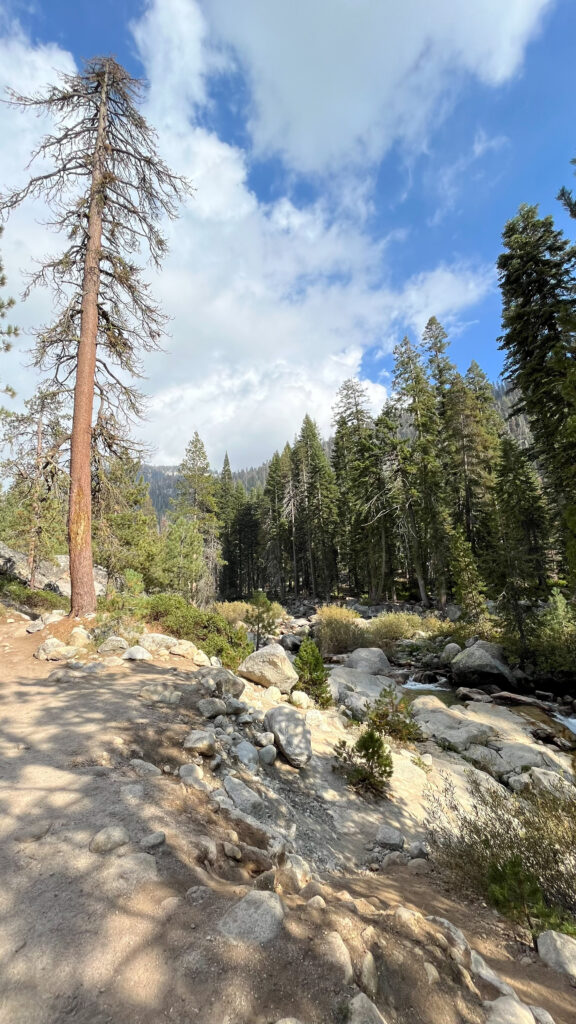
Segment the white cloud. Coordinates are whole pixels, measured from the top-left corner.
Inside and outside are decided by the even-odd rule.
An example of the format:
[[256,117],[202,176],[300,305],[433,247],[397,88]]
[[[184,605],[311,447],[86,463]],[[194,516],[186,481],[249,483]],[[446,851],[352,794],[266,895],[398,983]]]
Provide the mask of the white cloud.
[[473,4],[456,0],[329,0],[293,0],[289,3],[272,3],[268,0],[205,0],[204,11],[221,39],[241,63],[249,79],[252,94],[251,129],[257,153],[280,153],[289,165],[302,172],[332,172],[343,164],[377,161],[396,140],[421,152],[432,128],[451,105],[464,76],[472,75],[490,87],[502,84],[519,70],[527,43],[537,33],[543,14],[554,0],[474,0]]
[[[347,204],[332,205],[334,197],[299,207],[286,195],[269,204],[261,203],[248,185],[250,155],[191,122],[209,96],[209,76],[226,58],[214,50],[212,16],[223,17],[223,4],[213,0],[202,9],[192,0],[153,0],[133,31],[151,86],[145,111],[158,130],[162,153],[176,171],[189,175],[198,190],[176,223],[168,226],[171,254],[152,287],[172,321],[165,353],[147,358],[149,417],[142,429],[143,437],[157,447],[156,462],[179,462],[188,439],[196,428],[205,440],[213,463],[220,466],[226,447],[235,466],[258,463],[294,436],[306,411],[329,433],[335,392],[342,380],[361,371],[363,353],[369,348],[389,350],[402,323],[418,334],[432,313],[451,324],[494,286],[490,269],[449,263],[409,278],[400,288],[389,285],[387,270],[392,245],[402,244],[402,230],[376,241],[365,232],[364,219],[372,200],[369,187],[352,178]],[[384,56],[370,17],[378,5],[361,2],[353,6],[362,14],[355,36],[346,19],[324,16],[327,50],[319,55],[319,73],[329,72],[327,85],[317,82],[304,105],[292,49],[278,64],[278,115],[290,157],[301,151],[302,167],[310,166],[310,140],[316,123],[319,160],[324,160],[334,144],[350,155],[357,145],[374,154],[389,142],[390,134],[381,137],[383,100],[398,103],[385,89],[393,88],[400,65],[407,71],[414,59],[414,44],[401,40],[408,2],[399,12],[398,48],[406,54],[387,78],[376,74],[375,53]],[[18,32],[0,42],[0,81],[28,90],[54,78],[54,67],[73,70],[73,57],[56,47],[35,47]],[[2,242],[12,291],[18,291],[18,268],[59,243],[34,221],[41,211],[26,207],[14,215]],[[24,165],[42,126],[7,108],[0,108],[0,132],[13,143],[1,151],[0,182],[10,184],[22,179]],[[15,312],[17,321],[27,326],[49,318],[48,297],[39,294]],[[503,43],[482,75],[497,81],[518,65],[520,44],[503,59]],[[427,84],[440,96],[431,63],[406,90],[412,99]],[[265,141],[267,119],[259,113],[257,76],[254,70],[255,134]],[[329,93],[340,74],[351,85],[350,106],[341,109],[339,88]],[[347,51],[371,36],[368,56],[355,54],[353,69],[343,60]],[[379,409],[386,393],[381,383],[367,382],[372,408]],[[306,40],[303,6],[298,2],[290,12]],[[242,5],[249,25],[260,7],[251,0]],[[239,23],[233,4],[227,9],[231,36]],[[19,390],[28,391],[23,370],[14,370]],[[287,85],[290,72],[297,95],[288,103]],[[310,2],[310,17],[320,17],[319,4]],[[354,5],[338,0],[339,16]],[[378,103],[365,93],[370,84],[378,93]],[[374,80],[359,73],[367,61]],[[500,18],[502,31],[511,24],[509,14]],[[269,5],[281,18],[287,6]],[[351,136],[349,127],[358,116],[359,130]],[[524,0],[534,13],[543,4]],[[10,356],[5,375],[12,382]],[[279,43],[269,39],[272,54]],[[393,123],[400,124],[399,105]]]

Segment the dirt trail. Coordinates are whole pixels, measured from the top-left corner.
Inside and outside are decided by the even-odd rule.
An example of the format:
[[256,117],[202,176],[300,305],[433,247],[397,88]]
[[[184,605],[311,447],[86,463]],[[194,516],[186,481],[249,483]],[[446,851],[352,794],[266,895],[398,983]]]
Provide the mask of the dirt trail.
[[[222,842],[243,840],[209,806],[205,794],[185,792],[172,775],[139,777],[128,760],[136,755],[170,765],[194,714],[160,706],[146,707],[137,696],[144,679],[170,673],[171,665],[123,667],[64,686],[47,681],[56,666],[31,657],[45,635],[26,635],[23,621],[0,622],[0,1015],[2,1024],[263,1024],[294,1014],[307,1024],[336,1024],[332,1001],[339,986],[330,968],[319,972],[315,951],[324,932],[297,899],[288,897],[284,937],[257,951],[221,941],[217,926],[221,917],[247,890],[259,870],[247,858],[240,864],[222,855]],[[574,990],[560,976],[538,964],[522,965],[508,929],[484,908],[461,905],[431,880],[416,880],[402,871],[386,877],[352,872],[327,880],[328,886],[370,899],[376,912],[402,902],[427,913],[439,911],[461,928],[492,966],[517,987],[522,1000],[547,1007],[557,1024],[575,1024]],[[457,1024],[481,1020],[478,1015],[431,1009],[435,1004],[428,996],[419,1003],[399,1004],[396,1020],[406,1024]],[[125,826],[131,842],[105,857],[88,850],[93,834],[108,824]],[[139,845],[144,835],[163,830],[167,841],[150,855]],[[405,967],[407,992],[416,987],[410,963]],[[366,927],[366,920],[356,916],[358,930]]]

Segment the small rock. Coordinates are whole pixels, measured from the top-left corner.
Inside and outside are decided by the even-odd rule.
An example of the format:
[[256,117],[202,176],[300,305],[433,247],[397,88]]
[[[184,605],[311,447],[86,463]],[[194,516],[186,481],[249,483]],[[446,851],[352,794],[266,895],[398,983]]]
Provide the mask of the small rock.
[[196,730],[187,735],[183,743],[184,749],[196,751],[204,756],[213,756],[216,749],[214,732],[208,731]]
[[405,838],[401,831],[393,826],[384,824],[379,827],[376,837],[376,843],[380,846],[393,851],[398,851],[403,850],[405,843]]
[[311,760],[312,754],[311,737],[310,730],[304,719],[296,709],[284,706],[274,708],[268,711],[264,719],[265,728],[274,734],[275,744],[287,760],[293,767],[302,768]]
[[425,970],[428,982],[431,985],[438,983],[440,981],[440,977],[439,973],[437,969],[433,964],[426,960],[423,965]]
[[416,858],[409,861],[407,865],[407,869],[411,874],[418,875],[425,875],[430,873],[432,869],[432,866],[429,860],[422,858]]
[[152,850],[164,844],[166,839],[164,831],[156,831],[145,836],[141,839],[139,844],[142,849],[147,850]]
[[274,744],[274,734],[271,732],[262,732],[254,735],[254,742],[257,746],[261,747],[265,747]]
[[246,740],[243,740],[234,747],[234,753],[238,760],[248,768],[253,769],[257,767],[259,762],[259,754],[258,750],[253,744]]
[[544,1009],[540,1007],[534,1006],[529,1006],[530,1009],[536,1021],[536,1024],[555,1024],[555,1022],[551,1015]]
[[322,896],[316,895],[307,900],[307,905],[310,909],[315,910],[321,910],[326,908],[326,903]]
[[70,636],[70,640],[72,641],[72,645],[79,648],[88,646],[92,640],[91,634],[82,626],[77,626],[72,629]]
[[537,941],[537,948],[540,958],[550,967],[568,976],[572,984],[576,985],[576,939],[564,934],[551,930],[539,934]]
[[303,709],[309,709],[313,704],[313,702],[306,692],[299,690],[293,690],[290,695],[290,703],[294,706]]
[[280,897],[275,893],[263,891],[252,891],[227,912],[221,920],[218,927],[221,934],[230,939],[253,945],[265,945],[276,937],[283,926],[284,908]]
[[260,797],[242,781],[232,776],[226,776],[223,781],[225,791],[239,809],[245,813],[252,815],[256,815],[263,811],[264,807],[264,803]]
[[186,892],[185,895],[186,900],[193,905],[198,905],[205,901],[210,895],[210,889],[205,886],[198,885],[190,887]]
[[89,845],[90,852],[105,853],[127,844],[130,840],[129,834],[123,826],[116,825],[112,825],[103,828],[94,835]]
[[277,755],[277,751],[275,745],[266,745],[268,746],[261,747],[258,752],[258,756],[261,763],[270,766],[276,761]]
[[38,620],[31,621],[26,628],[26,633],[31,634],[40,631],[44,628],[44,624],[41,619],[36,619]]
[[492,1002],[487,1002],[484,1005],[488,1012],[486,1024],[534,1024],[534,1017],[530,1009],[526,1006],[519,1002],[517,998],[510,996],[505,996],[499,998]]
[[178,774],[183,784],[188,787],[195,789],[199,791],[208,792],[210,787],[203,781],[203,772],[202,767],[194,764],[186,764],[180,766]]
[[421,841],[416,841],[410,844],[408,852],[411,859],[420,858],[428,858],[430,854],[430,849],[427,843],[420,840]]
[[128,650],[129,646],[126,640],[119,636],[109,636],[98,648],[98,653],[103,654],[114,654]]
[[227,709],[225,702],[218,698],[209,697],[199,701],[197,707],[200,714],[205,718],[210,719],[225,714]]
[[375,1005],[362,991],[350,1001],[349,1008],[349,1014],[347,1020],[347,1024],[388,1024]]
[[130,760],[130,764],[139,775],[144,776],[148,775],[153,776],[160,776],[162,773],[161,769],[155,765],[140,758],[134,758]]
[[182,899],[179,897],[170,897],[160,902],[160,910],[162,917],[167,918],[169,917],[178,910],[182,903]]
[[283,648],[278,643],[272,643],[249,655],[238,668],[238,675],[265,687],[276,686],[281,692],[289,693],[298,680],[298,676]]
[[372,999],[376,998],[378,987],[378,976],[375,959],[372,953],[368,951],[363,958],[360,971],[360,986],[367,995]]
[[47,834],[51,827],[52,821],[40,821],[32,824],[25,825],[21,827],[14,832],[12,837],[16,842],[24,844],[35,842],[40,840]]
[[229,858],[236,861],[242,861],[242,852],[239,847],[233,844],[228,842],[224,842],[223,847],[225,855]]
[[151,661],[152,657],[151,653],[143,647],[139,645],[136,645],[127,649],[122,656],[123,660],[140,661]]
[[347,947],[339,933],[335,931],[330,931],[323,937],[322,944],[322,955],[331,965],[337,969],[340,975],[340,979],[343,984],[350,984],[353,979],[353,968],[350,954]]

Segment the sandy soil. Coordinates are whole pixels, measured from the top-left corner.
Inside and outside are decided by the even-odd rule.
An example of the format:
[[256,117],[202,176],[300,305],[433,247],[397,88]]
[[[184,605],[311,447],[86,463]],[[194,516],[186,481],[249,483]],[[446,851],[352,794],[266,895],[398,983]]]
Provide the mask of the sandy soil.
[[[449,918],[526,1002],[545,1006],[559,1024],[575,1024],[575,992],[561,976],[537,963],[521,964],[525,952],[508,927],[485,908],[456,901],[434,878],[418,880],[400,869],[386,876],[350,872],[326,878],[328,909],[313,914],[298,896],[285,896],[287,914],[281,934],[265,948],[223,939],[217,928],[222,915],[246,893],[264,867],[246,847],[253,839],[211,809],[205,795],[184,790],[172,774],[140,778],[128,760],[136,756],[173,768],[183,760],[181,738],[197,720],[193,709],[147,706],[137,697],[144,680],[169,676],[174,664],[138,665],[109,671],[65,686],[47,681],[56,665],[35,660],[32,655],[46,634],[26,635],[23,621],[0,621],[0,1021],[4,1024],[248,1024],[266,1024],[293,1015],[307,1024],[339,1024],[352,989],[323,951],[326,933],[334,929],[346,935],[356,974],[368,948],[374,948],[389,1020],[404,1024],[480,1024],[484,1016],[478,1000],[461,990],[448,972],[433,996],[427,987],[421,961],[388,935],[387,909],[399,903]],[[106,856],[89,851],[89,842],[100,827],[123,824],[131,842]],[[152,854],[143,853],[139,840],[158,829],[165,832],[167,841]],[[241,864],[224,856],[223,841],[236,842],[245,851]],[[290,772],[278,768],[278,777],[287,781]],[[351,906],[342,891],[358,898]],[[374,942],[371,926],[381,937]]]

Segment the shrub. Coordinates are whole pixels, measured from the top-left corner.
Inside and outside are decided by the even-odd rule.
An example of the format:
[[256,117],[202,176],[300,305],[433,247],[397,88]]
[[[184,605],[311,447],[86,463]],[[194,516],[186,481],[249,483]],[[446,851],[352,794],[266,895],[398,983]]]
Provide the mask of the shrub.
[[551,595],[548,606],[542,613],[533,617],[528,626],[526,640],[526,653],[529,660],[533,662],[536,668],[544,673],[557,672],[573,672],[576,661],[576,617],[574,610],[560,591],[556,588]]
[[329,674],[324,665],[321,653],[315,642],[308,638],[304,638],[294,664],[299,677],[298,687],[308,693],[320,707],[325,708],[330,706],[332,702],[331,692],[327,684]]
[[24,583],[8,575],[0,574],[0,595],[17,604],[21,604],[31,609],[40,611],[59,610],[69,611],[70,606],[69,600],[61,595],[49,590],[39,590],[31,589]]
[[222,616],[231,624],[236,626],[239,623],[246,621],[246,617],[248,610],[248,603],[245,601],[232,601],[230,602],[215,602],[212,606],[211,611]]
[[321,653],[326,656],[349,652],[362,645],[366,647],[366,633],[358,623],[356,614],[351,611],[337,606],[326,606],[319,611],[316,623],[315,630]]
[[231,626],[222,616],[189,604],[180,595],[170,594],[159,594],[148,599],[147,619],[151,622],[157,622],[164,631],[179,638],[192,641],[209,656],[218,656],[225,666],[234,669],[252,650],[244,631]]
[[470,800],[466,804],[456,798],[453,787],[447,784],[442,795],[436,792],[429,802],[428,837],[438,862],[454,882],[472,890],[512,918],[529,927],[533,935],[550,928],[571,933],[576,931],[576,795],[559,791],[523,791],[522,796],[512,795],[499,786],[484,787],[471,773],[469,777]]
[[385,613],[372,620],[369,627],[366,642],[378,647],[392,654],[398,640],[410,639],[418,632],[424,633],[431,639],[451,633],[452,628],[450,623],[433,615],[421,616],[415,613],[405,612],[395,612],[391,613]]
[[349,784],[355,788],[370,792],[379,797],[384,796],[393,771],[393,765],[390,751],[385,745],[380,735],[373,728],[366,728],[351,748],[343,739],[335,746],[335,760],[334,769],[344,774]]
[[379,733],[384,733],[397,739],[406,742],[422,740],[422,734],[412,715],[409,702],[405,695],[396,692],[394,688],[390,687],[382,690],[378,698],[371,706],[366,719],[367,725]]

